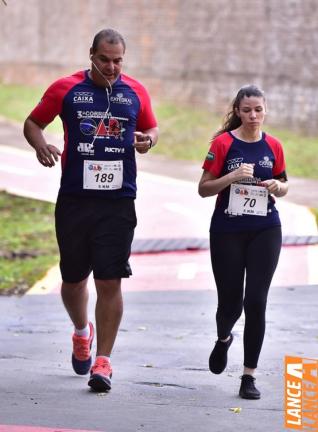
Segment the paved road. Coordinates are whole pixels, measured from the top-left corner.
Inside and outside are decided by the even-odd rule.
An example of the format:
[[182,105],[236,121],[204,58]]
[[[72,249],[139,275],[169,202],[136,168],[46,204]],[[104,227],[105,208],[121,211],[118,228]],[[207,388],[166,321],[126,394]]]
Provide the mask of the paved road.
[[[290,287],[271,290],[267,318],[267,332],[257,375],[258,385],[262,392],[260,401],[245,401],[237,396],[241,372],[243,319],[235,327],[235,338],[229,354],[228,368],[221,376],[214,376],[207,370],[207,359],[213,344],[215,332],[214,316],[216,301],[216,291],[124,292],[125,311],[112,361],[114,366],[113,389],[108,395],[92,394],[87,386],[87,378],[73,375],[70,363],[72,330],[58,295],[0,298],[0,343],[2,348],[0,358],[0,425],[22,425],[18,432],[27,432],[23,425],[34,426],[34,432],[39,432],[38,427],[50,427],[59,432],[67,428],[109,432],[186,432],[194,430],[198,432],[283,432],[284,407],[284,355],[294,355],[312,358],[317,357],[317,328],[318,286]],[[89,309],[92,318],[95,298],[92,294]],[[230,408],[242,408],[240,413],[233,412]],[[12,432],[8,427],[0,431]]]
[[[168,240],[168,244],[161,242],[163,249],[169,245],[169,241],[179,239],[187,252],[153,254],[142,256],[134,254],[131,261],[134,266],[136,275],[128,284],[129,290],[149,289],[153,290],[170,289],[191,289],[198,290],[215,288],[211,275],[208,251],[193,251],[193,240],[201,239],[207,242],[210,218],[215,202],[215,198],[201,199],[197,193],[197,181],[179,179],[156,173],[154,171],[167,170],[161,160],[153,159],[153,170],[148,155],[138,156],[138,164],[145,170],[140,170],[138,176],[138,198],[136,202],[138,221],[135,237],[137,241]],[[14,193],[55,202],[59,184],[60,165],[50,169],[41,166],[36,159],[33,150],[23,143],[21,136],[13,135],[17,128],[10,126],[5,129],[7,138],[1,138],[1,126],[0,130],[0,143],[13,139],[14,146],[0,145],[0,187]],[[287,286],[291,283],[301,285],[318,283],[318,267],[312,263],[318,261],[318,245],[306,246],[288,244],[282,251],[280,263],[273,281],[273,286]],[[308,207],[293,203],[286,199],[278,201],[282,222],[284,236],[317,236],[317,228],[315,219]],[[49,291],[58,291],[60,280],[58,270],[55,274],[55,284],[50,282]],[[157,269],[158,276],[154,279],[153,274]],[[289,265],[291,261],[295,263],[293,267]],[[198,177],[201,168],[197,167]]]
[[[197,186],[195,182],[181,180],[141,171],[138,176],[138,197],[136,204],[138,223],[135,236],[136,240],[189,239],[207,239],[210,217],[214,204],[214,199],[201,199],[197,193]],[[153,290],[160,290],[174,285],[174,289],[215,289],[211,276],[208,251],[200,252],[187,250],[186,253],[152,254],[145,256],[134,255],[131,263],[136,265],[136,276],[127,286],[138,289],[147,286]],[[37,162],[33,152],[6,146],[0,146],[1,161],[0,166],[0,187],[17,194],[55,202],[59,183],[60,167],[48,168],[43,167]],[[273,282],[275,286],[287,286],[291,283],[302,284],[318,284],[318,267],[312,263],[318,262],[318,244],[309,246],[290,245],[283,248],[280,263]],[[317,236],[317,231],[315,218],[307,207],[281,200],[278,204],[280,209],[284,236]],[[58,291],[60,280],[58,273],[54,288],[51,284],[50,290]],[[158,276],[151,282],[157,268]],[[291,260],[295,264],[290,268]]]
[[[150,153],[145,157],[138,155],[138,165],[141,170],[147,172],[160,174],[168,177],[191,181],[197,183],[201,174],[200,164],[192,162],[171,160],[159,155],[154,155]],[[318,180],[305,179],[301,178],[289,177],[290,188],[286,200],[295,204],[298,204],[313,208],[318,208]],[[23,136],[21,125],[0,117],[0,144],[25,150],[32,151],[26,142]],[[48,134],[51,143],[61,146],[62,139],[58,135]]]
[[[53,271],[52,278],[23,297],[0,297],[0,432],[65,432],[70,429],[110,432],[160,432],[167,431],[230,432],[237,430],[256,432],[281,432],[283,428],[283,375],[285,355],[317,357],[317,246],[284,246],[279,267],[270,293],[267,321],[267,333],[257,376],[258,385],[262,392],[262,399],[258,401],[243,401],[237,395],[241,371],[243,318],[235,325],[235,335],[226,372],[219,376],[212,376],[207,369],[207,361],[215,336],[215,321],[216,295],[209,266],[209,259],[207,250],[132,255],[132,263],[135,276],[124,284],[125,313],[112,359],[114,367],[113,390],[107,395],[93,394],[87,389],[86,378],[74,376],[70,367],[71,335],[72,329],[58,294],[59,274]],[[140,239],[159,238],[206,238],[213,200],[202,200],[196,193],[196,181],[192,178],[178,180],[155,174],[157,164],[167,167],[166,163],[152,157],[140,159],[139,192],[137,207],[139,222],[136,237]],[[55,201],[60,168],[46,169],[36,163],[33,152],[22,150],[24,143],[18,130],[10,125],[2,129],[0,121],[0,188],[7,188],[17,193]],[[316,235],[317,231],[310,211],[305,207],[282,199],[281,208],[285,235]],[[94,313],[95,292],[91,290],[89,308],[91,319]],[[238,414],[232,408],[242,408]]]

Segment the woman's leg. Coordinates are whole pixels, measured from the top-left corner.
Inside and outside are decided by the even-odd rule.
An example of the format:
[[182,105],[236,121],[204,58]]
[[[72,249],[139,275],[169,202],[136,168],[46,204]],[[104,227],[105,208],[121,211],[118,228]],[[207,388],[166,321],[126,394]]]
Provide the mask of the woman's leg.
[[243,299],[243,289],[245,265],[244,241],[245,235],[239,234],[230,234],[217,234],[211,236],[211,256],[213,271],[217,287],[218,299],[218,306],[216,315],[218,338],[209,358],[209,368],[212,373],[219,374],[223,372],[227,364],[227,352],[233,340],[233,336],[231,331],[235,323],[240,316],[242,311]]
[[234,325],[242,313],[243,305],[243,297],[244,277],[246,261],[245,253],[246,233],[212,233],[210,239],[210,246],[212,267],[217,289],[218,301],[216,316],[218,339],[225,340],[229,336]]
[[258,360],[262,346],[265,332],[265,315],[268,291],[277,265],[280,253],[282,240],[281,227],[274,227],[256,233],[252,237],[247,251],[246,274],[246,282],[244,302],[245,319],[244,338],[244,366],[251,375],[253,371],[257,366]]

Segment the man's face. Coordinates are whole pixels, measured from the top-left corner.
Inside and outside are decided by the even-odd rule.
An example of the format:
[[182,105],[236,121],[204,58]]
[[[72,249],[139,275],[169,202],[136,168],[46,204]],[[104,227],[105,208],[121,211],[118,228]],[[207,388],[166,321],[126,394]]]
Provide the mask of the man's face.
[[[96,51],[91,53],[92,66],[91,69],[91,75],[92,79],[96,85],[105,87],[108,83],[113,84],[121,73],[122,66],[124,54],[124,48],[121,43],[115,44],[111,44],[102,39],[99,43]],[[92,63],[94,62],[96,66]],[[97,67],[99,70],[98,72]]]

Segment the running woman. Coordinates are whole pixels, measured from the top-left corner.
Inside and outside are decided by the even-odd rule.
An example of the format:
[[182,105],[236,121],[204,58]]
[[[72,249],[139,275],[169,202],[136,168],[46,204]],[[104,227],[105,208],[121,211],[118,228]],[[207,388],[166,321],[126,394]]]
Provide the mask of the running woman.
[[[84,375],[90,372],[88,384],[94,391],[108,391],[111,387],[112,368],[110,358],[123,312],[123,302],[121,290],[121,279],[129,277],[132,273],[128,260],[130,255],[136,220],[134,201],[136,197],[136,164],[135,151],[145,154],[157,143],[158,129],[148,93],[139,82],[121,72],[126,46],[122,35],[111,29],[104,29],[95,35],[89,54],[91,65],[90,69],[77,72],[71,76],[59,79],[48,88],[40,102],[25,121],[24,132],[26,139],[35,150],[38,161],[46,167],[53,167],[61,155],[62,169],[61,183],[55,210],[57,239],[60,251],[60,266],[62,277],[62,298],[66,309],[74,325],[72,361],[73,369],[77,374]],[[91,351],[95,328],[88,318],[88,295],[87,280],[92,271],[97,293],[95,313],[97,340],[96,359],[92,366]],[[64,149],[62,155],[59,149],[47,142],[42,131],[58,115],[62,119],[64,131]]]
[[205,197],[218,195],[210,226],[210,250],[212,267],[217,289],[218,303],[216,314],[217,340],[209,358],[209,368],[212,373],[221,374],[227,366],[227,353],[233,341],[232,329],[244,309],[245,321],[243,340],[244,350],[244,362],[239,394],[244,399],[259,399],[261,395],[255,384],[254,374],[257,367],[265,332],[265,314],[268,292],[279,258],[282,241],[281,224],[278,211],[275,206],[275,198],[286,195],[288,187],[284,156],[281,142],[261,130],[266,114],[266,103],[263,91],[254,85],[246,85],[239,90],[220,130],[215,134],[203,165],[203,172],[198,188],[200,196]]

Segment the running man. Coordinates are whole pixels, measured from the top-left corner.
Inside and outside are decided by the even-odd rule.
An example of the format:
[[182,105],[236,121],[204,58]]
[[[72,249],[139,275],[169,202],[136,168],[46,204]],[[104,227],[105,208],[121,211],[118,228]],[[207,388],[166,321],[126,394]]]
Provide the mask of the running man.
[[[147,91],[138,81],[122,73],[122,68],[126,45],[122,35],[111,29],[104,29],[95,35],[90,51],[91,69],[77,72],[70,76],[59,79],[47,89],[40,102],[25,121],[24,134],[28,142],[35,150],[38,161],[45,167],[53,167],[61,156],[62,170],[61,182],[55,210],[57,242],[59,246],[62,281],[61,293],[64,305],[74,325],[72,363],[74,371],[81,376],[91,372],[88,384],[94,391],[108,391],[111,387],[112,368],[110,358],[123,313],[123,302],[121,290],[121,279],[129,277],[132,273],[129,263],[129,259],[136,221],[134,201],[136,197],[136,166],[135,151],[145,154],[158,142],[158,128]],[[93,272],[97,295],[95,314],[97,347],[95,360],[92,366],[91,350],[94,336],[94,327],[88,316],[88,294],[87,281],[91,272]],[[42,131],[59,114],[64,130],[64,148],[63,152],[46,141]]]

